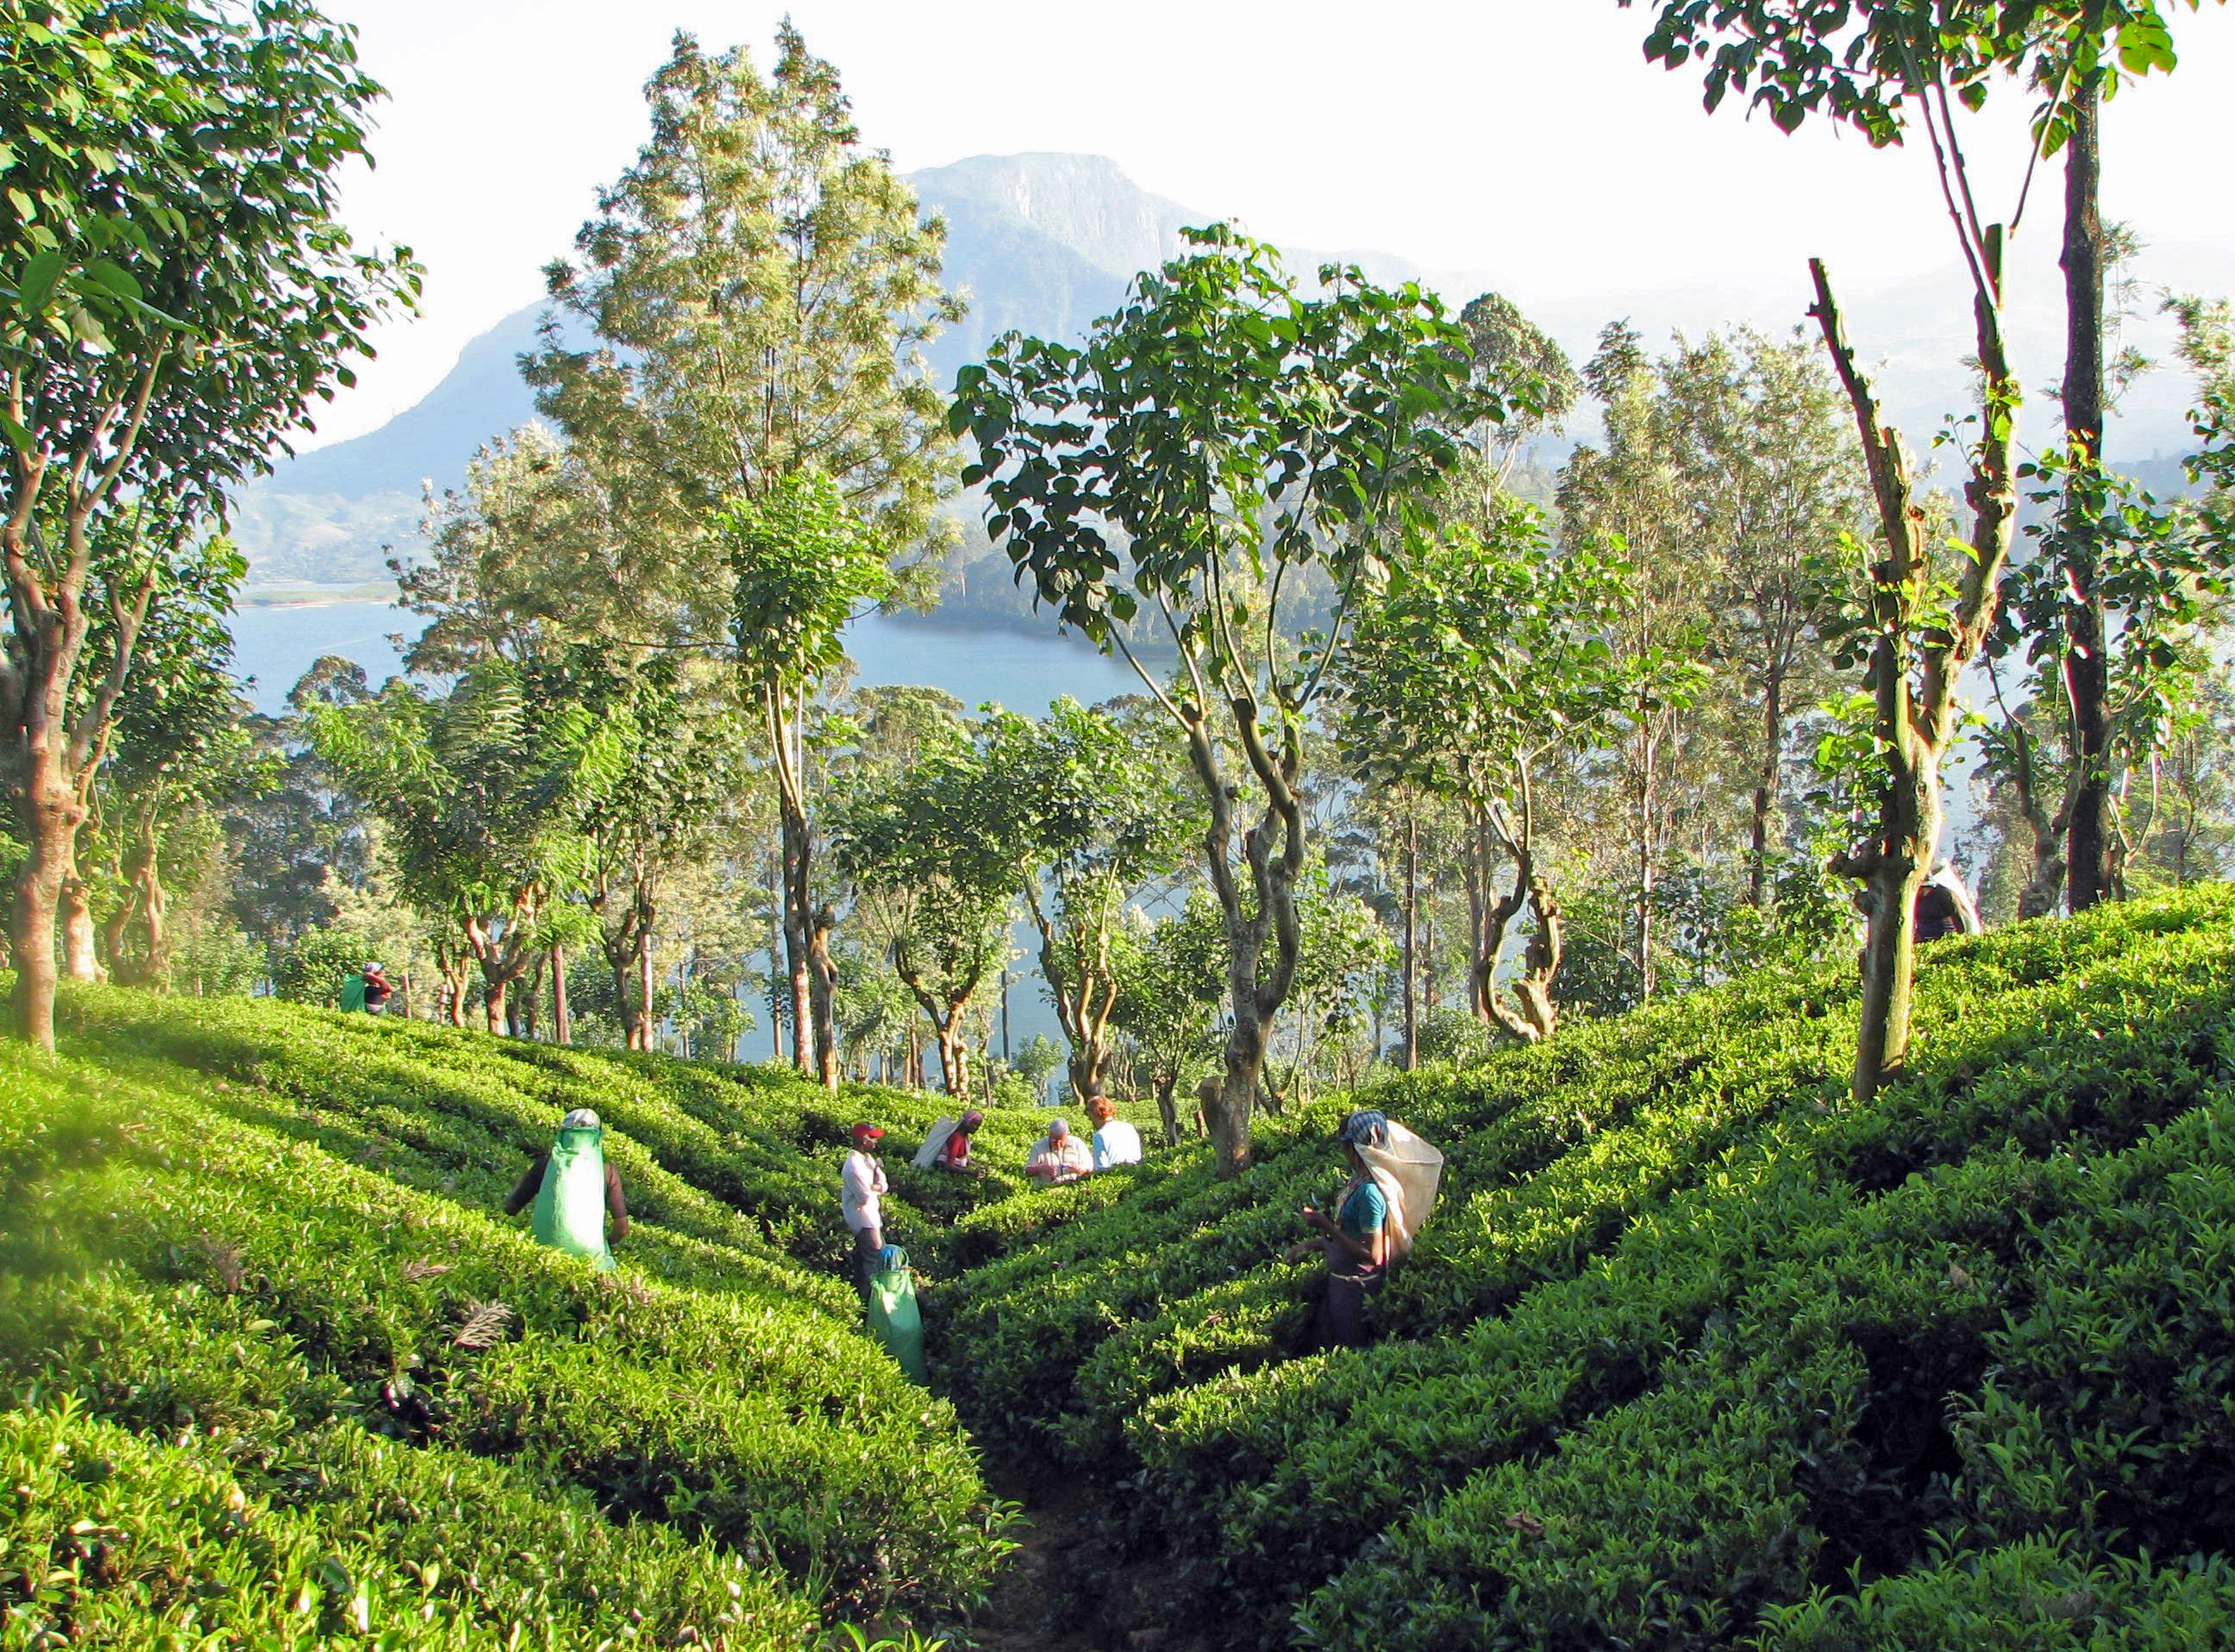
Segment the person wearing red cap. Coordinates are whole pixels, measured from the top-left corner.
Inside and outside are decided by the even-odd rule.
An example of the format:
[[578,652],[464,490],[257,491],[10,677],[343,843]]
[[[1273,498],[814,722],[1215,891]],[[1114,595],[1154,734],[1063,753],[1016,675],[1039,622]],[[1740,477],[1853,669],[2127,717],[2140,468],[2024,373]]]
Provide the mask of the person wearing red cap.
[[876,1270],[882,1245],[881,1195],[888,1190],[887,1178],[875,1154],[885,1131],[869,1123],[857,1123],[852,1129],[853,1147],[842,1169],[842,1215],[853,1236],[858,1288],[867,1295],[870,1276]]

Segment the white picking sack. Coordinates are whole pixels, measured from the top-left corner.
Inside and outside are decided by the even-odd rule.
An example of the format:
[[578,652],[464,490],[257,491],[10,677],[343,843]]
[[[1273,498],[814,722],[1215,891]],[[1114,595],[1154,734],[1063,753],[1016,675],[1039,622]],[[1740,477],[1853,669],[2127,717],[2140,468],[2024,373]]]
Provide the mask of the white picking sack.
[[959,1118],[954,1117],[941,1117],[935,1121],[921,1146],[911,1162],[915,1168],[927,1169],[932,1167],[938,1156],[959,1125]]
[[1386,1124],[1386,1142],[1382,1144],[1361,1144],[1358,1150],[1386,1202],[1390,1262],[1395,1262],[1409,1252],[1418,1231],[1428,1218],[1435,1201],[1444,1164],[1442,1152],[1392,1119]]

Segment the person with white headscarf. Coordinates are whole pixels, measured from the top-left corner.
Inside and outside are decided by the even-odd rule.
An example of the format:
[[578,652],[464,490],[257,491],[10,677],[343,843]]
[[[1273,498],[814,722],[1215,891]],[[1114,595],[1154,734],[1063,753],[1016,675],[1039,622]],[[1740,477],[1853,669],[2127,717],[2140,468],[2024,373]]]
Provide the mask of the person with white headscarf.
[[504,1207],[508,1216],[533,1205],[532,1229],[537,1241],[567,1253],[585,1257],[603,1271],[614,1268],[605,1227],[607,1216],[612,1220],[611,1239],[616,1242],[626,1236],[630,1223],[619,1176],[604,1150],[604,1129],[595,1111],[580,1107],[568,1112],[561,1121],[550,1150],[538,1154],[515,1187]]
[[1407,1253],[1433,1205],[1443,1162],[1440,1152],[1377,1110],[1360,1110],[1346,1116],[1339,1137],[1353,1173],[1334,1200],[1333,1216],[1306,1204],[1299,1214],[1320,1237],[1298,1242],[1283,1255],[1293,1264],[1319,1249],[1327,1259],[1328,1276],[1314,1328],[1315,1345],[1321,1348],[1359,1346],[1364,1342],[1367,1299],[1380,1290],[1390,1265]]

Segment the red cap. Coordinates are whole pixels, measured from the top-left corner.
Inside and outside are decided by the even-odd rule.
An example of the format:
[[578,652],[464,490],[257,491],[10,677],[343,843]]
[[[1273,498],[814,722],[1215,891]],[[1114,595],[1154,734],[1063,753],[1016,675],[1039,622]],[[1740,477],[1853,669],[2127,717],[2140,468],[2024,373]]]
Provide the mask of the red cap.
[[885,1133],[883,1130],[869,1123],[856,1123],[852,1129],[852,1137],[856,1145],[882,1138]]

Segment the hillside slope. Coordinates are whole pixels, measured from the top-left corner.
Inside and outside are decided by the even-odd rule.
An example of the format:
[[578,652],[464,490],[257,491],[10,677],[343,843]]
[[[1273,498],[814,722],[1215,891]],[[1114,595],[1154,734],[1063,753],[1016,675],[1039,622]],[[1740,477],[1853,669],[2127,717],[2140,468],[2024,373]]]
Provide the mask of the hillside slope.
[[[19,1491],[0,1508],[0,1601],[6,1644],[323,1644],[370,1631],[390,1646],[606,1645],[617,1639],[794,1649],[836,1618],[954,1622],[981,1593],[1007,1544],[1008,1510],[989,1494],[950,1407],[916,1388],[860,1329],[857,1303],[836,1274],[836,1144],[856,1112],[882,1118],[911,1149],[937,1103],[875,1091],[832,1099],[784,1076],[521,1046],[423,1026],[250,1001],[175,1002],[125,991],[82,990],[68,999],[62,1060],[0,1051],[0,1464]],[[497,1207],[566,1108],[598,1107],[636,1217],[612,1276],[541,1248]],[[1000,1179],[945,1184],[901,1166],[890,1222],[905,1242],[1016,1190]],[[986,1132],[990,1153],[1016,1158],[1035,1122],[1019,1118]]]
[[1463,1074],[1400,1076],[1364,1096],[1445,1147],[1450,1164],[1435,1219],[1377,1306],[1383,1338],[1367,1349],[1298,1356],[1316,1275],[1277,1262],[1302,1201],[1321,1202],[1340,1178],[1331,1105],[1264,1129],[1255,1166],[1228,1183],[1183,1156],[1137,1196],[1039,1237],[973,1272],[947,1302],[945,1360],[973,1432],[1091,1475],[1139,1549],[1164,1555],[1182,1620],[1217,1622],[1231,1644],[1365,1648],[2204,1646],[2235,1635],[2235,892],[2222,887],[1936,947],[1920,972],[1919,1044],[1909,1075],[1863,1110],[1844,1098],[1855,998],[1847,979],[1766,978],[1589,1026]]

